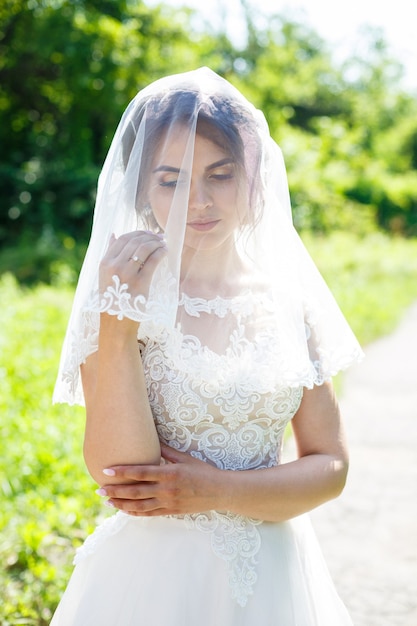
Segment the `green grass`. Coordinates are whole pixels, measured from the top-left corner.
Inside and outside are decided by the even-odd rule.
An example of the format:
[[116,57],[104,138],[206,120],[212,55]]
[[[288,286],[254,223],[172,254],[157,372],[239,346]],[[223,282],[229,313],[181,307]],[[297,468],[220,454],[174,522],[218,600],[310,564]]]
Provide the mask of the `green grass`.
[[[108,513],[94,492],[94,484],[86,472],[82,458],[83,412],[81,408],[62,405],[51,406],[51,397],[63,336],[72,298],[72,290],[63,286],[39,286],[29,290],[20,288],[10,275],[0,281],[1,310],[0,314],[0,494],[2,505],[0,509],[0,617],[1,626],[22,625],[43,626],[47,624],[70,575],[73,551],[93,528],[97,520]],[[377,235],[361,240],[347,234],[338,234],[326,239],[303,238],[359,338],[364,344],[391,330],[402,316],[406,307],[417,298],[417,242],[389,238]]]
[[326,280],[359,340],[364,345],[393,330],[408,306],[417,299],[417,240],[405,240],[401,238],[391,238],[377,232],[362,239],[348,233],[337,233],[327,238],[316,238],[309,235],[303,236],[304,242]]
[[72,297],[71,291],[63,288],[39,287],[30,291],[20,289],[9,275],[0,282],[1,307],[0,314],[0,490],[1,496],[0,523],[0,623],[4,626],[19,624],[43,626],[49,623],[52,611],[58,601],[70,573],[73,550],[92,529],[97,515],[102,512],[90,478],[84,468],[82,453],[83,409],[61,405],[51,406],[51,395],[57,368],[60,347]]

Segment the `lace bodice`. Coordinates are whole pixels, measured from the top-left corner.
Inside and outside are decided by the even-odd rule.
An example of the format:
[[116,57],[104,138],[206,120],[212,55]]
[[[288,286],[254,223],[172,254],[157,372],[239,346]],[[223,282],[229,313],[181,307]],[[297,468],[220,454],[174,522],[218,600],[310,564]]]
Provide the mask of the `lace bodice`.
[[277,348],[264,327],[249,340],[247,336],[253,309],[247,300],[246,306],[235,313],[236,299],[217,298],[211,301],[183,296],[181,300],[187,316],[200,317],[201,313],[214,314],[230,332],[228,345],[223,344],[223,350],[221,354],[203,345],[196,335],[184,335],[179,324],[174,331],[160,333],[160,339],[144,342],[142,356],[150,403],[160,438],[169,445],[223,469],[233,470],[256,469],[274,466],[279,462],[282,437],[285,427],[299,406],[302,393],[300,388],[274,388],[268,366],[268,355]]
[[[259,316],[259,307],[267,311],[267,302],[258,302],[247,295],[243,298],[205,300],[183,296],[180,301],[185,313],[180,319],[190,326],[190,318],[199,318],[207,331],[207,321],[200,317],[214,314],[221,324],[214,324],[214,328],[223,328],[223,337],[229,335],[221,353],[214,351],[200,341],[197,336],[184,334],[179,324],[174,332],[160,334],[159,341],[144,342],[142,354],[149,398],[160,439],[169,445],[225,470],[253,470],[275,466],[279,463],[283,435],[286,425],[298,409],[302,395],[302,387],[277,387],[273,382],[269,357],[277,347],[265,323],[268,316]],[[256,579],[256,555],[260,546],[260,536],[256,526],[261,522],[228,513],[212,511],[198,514],[184,516],[187,524],[211,535],[212,548],[217,555],[227,561],[232,594],[241,605],[245,604]],[[254,312],[263,324],[253,324]]]
[[[162,331],[158,338],[139,340],[149,398],[160,440],[173,447],[225,470],[254,470],[276,466],[280,461],[281,446],[285,427],[298,409],[302,396],[302,386],[282,387],[276,383],[272,364],[276,362],[279,346],[271,329],[271,318],[268,314],[268,297],[261,298],[246,294],[237,298],[207,300],[182,296],[178,323],[174,330]],[[227,564],[231,594],[241,606],[245,605],[257,579],[256,564],[262,538],[257,528],[263,522],[228,512],[208,511],[182,516],[186,526],[209,534],[213,552]],[[122,513],[110,519],[94,533],[78,552],[76,562],[92,551],[111,534],[121,531],[133,519]],[[151,523],[149,519],[133,518],[135,523]],[[192,329],[194,333],[186,333],[184,329]],[[204,344],[198,336],[206,338]]]

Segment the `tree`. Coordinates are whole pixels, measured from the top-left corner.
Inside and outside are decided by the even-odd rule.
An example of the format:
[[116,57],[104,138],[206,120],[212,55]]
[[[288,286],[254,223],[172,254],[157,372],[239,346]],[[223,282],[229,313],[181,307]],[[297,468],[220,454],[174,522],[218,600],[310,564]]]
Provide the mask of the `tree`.
[[163,74],[194,67],[197,61],[184,22],[188,17],[186,11],[174,13],[162,7],[150,9],[142,2],[119,0],[19,0],[6,3],[0,11],[0,86],[0,143],[4,149],[0,163],[1,189],[0,202],[5,209],[0,217],[0,247],[19,241],[20,253],[7,251],[6,261],[13,265],[19,260],[21,278],[47,275],[51,257],[70,255],[76,241],[86,241],[89,234],[97,175],[122,111],[136,92],[147,83]]
[[409,235],[417,234],[417,100],[400,88],[401,67],[392,59],[380,32],[366,32],[357,55],[338,68],[323,40],[311,28],[283,16],[273,16],[267,21],[257,21],[248,0],[242,0],[247,26],[247,42],[236,48],[223,31],[215,32],[207,25],[195,29],[192,10],[164,7],[149,8],[142,0],[4,0],[0,7],[0,144],[3,150],[0,160],[0,271],[13,268],[20,279],[49,279],[53,263],[62,260],[78,264],[89,235],[97,176],[121,113],[138,90],[159,76],[207,65],[231,81],[266,114],[272,134],[283,149],[288,169],[296,226],[323,232],[337,228],[352,229],[364,233],[376,227]]

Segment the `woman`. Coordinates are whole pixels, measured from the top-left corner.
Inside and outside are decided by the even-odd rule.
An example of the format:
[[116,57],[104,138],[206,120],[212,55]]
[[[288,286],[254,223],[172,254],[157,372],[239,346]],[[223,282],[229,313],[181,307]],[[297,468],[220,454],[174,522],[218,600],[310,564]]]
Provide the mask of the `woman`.
[[[54,400],[86,404],[85,458],[88,469],[101,488],[97,492],[120,511],[103,523],[77,553],[75,571],[51,624],[66,625],[241,626],[342,626],[352,624],[330,581],[307,517],[303,514],[340,493],[345,483],[348,459],[340,415],[330,380],[332,375],[361,357],[361,349],[293,228],[285,170],[280,151],[270,137],[265,119],[236,89],[207,68],[159,80],[135,96],[121,120],[100,177],[92,236],[79,282],[64,347]],[[291,463],[280,464],[283,433],[291,419],[299,457]]]

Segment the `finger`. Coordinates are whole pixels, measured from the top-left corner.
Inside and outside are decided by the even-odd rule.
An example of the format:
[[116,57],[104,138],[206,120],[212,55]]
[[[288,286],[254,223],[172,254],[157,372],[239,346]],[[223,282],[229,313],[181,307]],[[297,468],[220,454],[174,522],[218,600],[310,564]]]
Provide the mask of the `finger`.
[[155,482],[159,481],[166,470],[166,465],[118,465],[116,466],[112,466],[103,470],[103,473],[107,476],[116,477],[127,482],[129,481],[142,482]]
[[163,514],[163,510],[158,500],[153,498],[141,500],[126,500],[113,498],[105,503],[112,508],[116,508],[120,510],[134,514],[141,515],[148,514],[157,510],[161,512],[158,514]]
[[141,272],[144,279],[148,277],[148,274],[152,275],[155,269],[158,264],[167,253],[166,246],[162,242],[149,251],[140,252],[135,256],[138,256],[141,262],[139,263],[135,263],[137,273]]
[[110,239],[108,250],[105,256],[110,260],[115,260],[122,256],[123,260],[127,260],[130,255],[134,254],[136,249],[142,244],[148,242],[153,242],[156,246],[163,240],[163,236],[144,231],[135,231],[128,233],[126,233],[117,238],[113,234]]
[[165,444],[161,444],[161,455],[164,460],[170,463],[175,464],[185,463],[192,464],[200,464],[204,462],[195,458],[188,452],[179,451]]
[[164,459],[172,463],[177,463],[186,462],[186,457],[191,458],[189,454],[176,450],[170,446],[165,444],[161,444],[161,454]]
[[129,511],[131,510],[124,510],[124,513],[130,515],[134,517],[152,517],[172,515],[177,515],[177,513],[169,512],[168,510],[160,508],[156,508],[158,509],[151,510],[144,512],[139,512],[135,510]]
[[110,238],[106,254],[107,258],[115,259],[130,242],[135,240],[137,241],[140,235],[140,231],[135,231],[116,237],[113,233]]
[[157,493],[157,483],[141,482],[142,483],[124,484],[113,484],[107,485],[96,490],[96,494],[102,497],[106,497],[127,500],[146,499],[156,497]]
[[141,237],[143,238],[138,238],[131,241],[129,243],[123,251],[123,255],[129,260],[133,257],[127,255],[133,255],[141,260],[141,262],[145,263],[155,250],[165,247],[165,241],[159,238],[151,238],[147,237],[147,238]]
[[157,250],[165,246],[165,242],[158,238],[139,235],[131,239],[126,244],[126,245],[118,249],[117,256],[112,260],[117,263],[132,263],[132,259],[136,259],[140,262],[136,265],[136,261],[133,262],[133,267],[139,267],[147,262],[148,258]]
[[[125,241],[125,245],[121,245],[119,240],[115,241],[113,246],[104,257],[100,265],[101,279],[102,286],[107,286],[110,278],[116,274],[122,282],[127,282],[131,287],[137,283],[130,283],[140,277],[140,284],[145,291],[152,277],[157,265],[166,254],[166,246],[164,241],[159,238],[141,232],[136,236],[130,235]],[[139,283],[135,288],[139,288]]]

